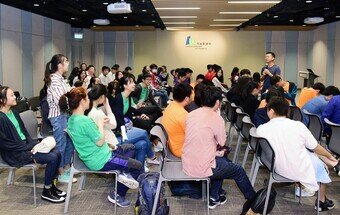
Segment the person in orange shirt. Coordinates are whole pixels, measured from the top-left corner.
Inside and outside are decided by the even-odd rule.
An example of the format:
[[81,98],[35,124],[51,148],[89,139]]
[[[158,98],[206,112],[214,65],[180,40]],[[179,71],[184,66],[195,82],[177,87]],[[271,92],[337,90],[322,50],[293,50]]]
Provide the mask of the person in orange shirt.
[[169,147],[171,152],[177,157],[182,157],[182,149],[184,144],[185,134],[185,122],[188,112],[183,108],[190,103],[190,97],[192,90],[191,85],[181,83],[173,88],[173,98],[175,100],[171,102],[166,108],[163,113],[163,117],[162,118],[161,123],[164,127],[168,135],[169,139]]
[[310,88],[304,87],[301,91],[297,104],[298,107],[301,108],[309,101],[315,97],[320,95],[321,94],[322,94],[325,89],[325,87],[323,83],[317,82]]

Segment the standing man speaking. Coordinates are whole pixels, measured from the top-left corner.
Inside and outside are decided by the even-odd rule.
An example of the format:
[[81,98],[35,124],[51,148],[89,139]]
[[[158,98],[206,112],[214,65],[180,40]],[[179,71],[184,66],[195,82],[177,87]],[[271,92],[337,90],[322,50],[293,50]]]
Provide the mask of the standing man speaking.
[[281,71],[279,66],[275,64],[275,54],[272,52],[267,52],[265,56],[265,58],[266,66],[262,68],[261,73],[262,74],[261,79],[262,80],[264,81],[261,93],[267,92],[266,91],[269,87],[270,89],[271,84],[270,83],[270,77],[271,77],[275,75],[281,75]]

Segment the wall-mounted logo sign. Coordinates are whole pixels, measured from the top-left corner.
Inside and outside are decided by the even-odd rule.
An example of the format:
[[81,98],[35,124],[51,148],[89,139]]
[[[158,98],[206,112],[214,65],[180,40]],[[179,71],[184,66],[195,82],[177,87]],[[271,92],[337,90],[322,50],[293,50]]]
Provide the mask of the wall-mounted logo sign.
[[211,47],[211,42],[205,41],[197,41],[190,36],[187,36],[185,45],[187,46],[185,47],[191,47],[197,49],[207,49],[210,45]]

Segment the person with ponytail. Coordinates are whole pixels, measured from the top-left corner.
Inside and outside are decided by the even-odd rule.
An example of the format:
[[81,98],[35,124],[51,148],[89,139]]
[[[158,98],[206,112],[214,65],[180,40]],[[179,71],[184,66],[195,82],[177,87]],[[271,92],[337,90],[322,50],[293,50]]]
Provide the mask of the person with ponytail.
[[[120,170],[121,174],[118,175],[117,196],[117,201],[115,201],[115,192],[113,189],[108,196],[109,201],[121,207],[127,207],[130,205],[130,201],[124,198],[128,189],[128,188],[137,189],[139,185],[135,179],[139,176],[142,165],[139,161],[132,159],[134,156],[134,151],[131,145],[123,146],[116,148],[113,143],[109,144],[106,140],[107,138],[105,135],[105,125],[108,124],[110,119],[108,117],[98,118],[96,123],[90,118],[84,115],[86,110],[89,109],[90,103],[86,90],[82,87],[76,87],[61,97],[59,103],[61,110],[65,111],[69,109],[72,114],[69,119],[67,125],[67,131],[73,142],[75,148],[80,158],[90,170],[99,171]],[[111,118],[113,120],[112,115]]]
[[[53,135],[56,141],[56,148],[60,151],[61,155],[61,159],[59,167],[59,174],[58,181],[64,183],[69,183],[71,160],[73,152],[73,148],[71,140],[67,136],[65,130],[67,125],[67,121],[68,115],[60,111],[59,104],[59,100],[61,96],[67,92],[67,88],[64,80],[63,75],[67,72],[69,64],[68,58],[61,54],[57,54],[52,57],[51,61],[46,64],[45,76],[44,81],[47,87],[47,100],[49,107],[49,113],[48,117],[50,121],[53,128]],[[73,182],[77,181],[74,177]]]
[[[60,158],[60,153],[58,150],[54,149],[46,153],[42,153],[39,149],[40,144],[35,140],[33,140],[25,128],[22,120],[17,112],[11,108],[17,104],[17,102],[13,90],[8,87],[4,86],[0,88],[0,151],[2,159],[11,166],[19,168],[27,164],[35,162],[41,164],[47,164],[45,170],[44,188],[41,197],[44,200],[54,203],[61,203],[65,201],[66,193],[58,189],[53,182],[53,181],[57,175],[57,170],[59,166]],[[55,141],[52,137],[48,137],[42,140],[42,143],[54,145]]]

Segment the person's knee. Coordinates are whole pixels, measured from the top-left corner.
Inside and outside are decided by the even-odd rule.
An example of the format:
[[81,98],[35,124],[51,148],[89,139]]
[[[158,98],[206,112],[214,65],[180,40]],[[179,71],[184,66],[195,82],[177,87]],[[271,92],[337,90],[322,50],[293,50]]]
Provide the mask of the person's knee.
[[129,159],[128,162],[128,167],[132,169],[140,170],[142,167],[142,163],[140,161],[133,159]]

